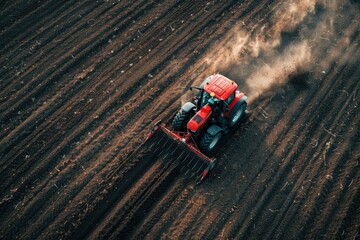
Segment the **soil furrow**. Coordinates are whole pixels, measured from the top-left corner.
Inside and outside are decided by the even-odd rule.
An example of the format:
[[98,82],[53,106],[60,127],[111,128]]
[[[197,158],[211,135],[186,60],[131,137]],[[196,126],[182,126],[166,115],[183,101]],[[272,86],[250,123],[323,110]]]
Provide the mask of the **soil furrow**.
[[[359,86],[358,76],[360,7],[353,1],[275,1],[263,0],[218,2],[214,1],[173,1],[169,0],[139,1],[80,1],[73,3],[62,1],[33,1],[16,0],[0,2],[0,128],[0,239],[81,239],[85,238],[116,239],[218,239],[326,238],[353,239],[359,235],[359,142]],[[168,127],[181,104],[195,93],[186,91],[188,87],[197,84],[213,72],[219,72],[236,81],[240,89],[248,93],[249,112],[240,125],[222,140],[219,150],[211,155],[218,163],[202,185],[196,186],[186,169],[197,160],[179,144],[167,145],[167,138],[158,136],[143,144],[150,127],[161,118]],[[270,88],[265,89],[266,81],[273,82]]]

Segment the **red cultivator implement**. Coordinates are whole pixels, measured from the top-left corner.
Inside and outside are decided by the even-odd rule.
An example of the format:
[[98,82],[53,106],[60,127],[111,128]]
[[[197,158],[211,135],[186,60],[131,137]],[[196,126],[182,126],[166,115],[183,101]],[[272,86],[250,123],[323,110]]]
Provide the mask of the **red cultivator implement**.
[[173,119],[173,130],[168,129],[159,121],[152,129],[147,138],[146,142],[150,144],[151,151],[157,154],[161,154],[165,151],[169,152],[166,156],[170,155],[186,173],[190,172],[197,175],[197,182],[200,183],[214,166],[215,160],[208,157],[203,153],[209,153],[214,151],[218,145],[222,136],[227,134],[229,130],[237,125],[245,114],[245,111],[247,106],[245,94],[237,90],[237,84],[224,76],[218,74],[206,78],[200,86],[191,87],[190,90],[195,89],[200,90],[191,102],[185,103]]
[[199,151],[195,144],[191,139],[191,135],[183,132],[173,132],[168,129],[159,121],[153,128],[147,137],[146,142],[151,143],[150,148],[153,153],[160,155],[162,151],[167,151],[171,154],[174,161],[177,165],[181,166],[180,170],[186,174],[190,174],[191,178],[195,176],[197,184],[199,183],[205,178],[209,171],[213,168],[215,164],[215,160],[208,157]]

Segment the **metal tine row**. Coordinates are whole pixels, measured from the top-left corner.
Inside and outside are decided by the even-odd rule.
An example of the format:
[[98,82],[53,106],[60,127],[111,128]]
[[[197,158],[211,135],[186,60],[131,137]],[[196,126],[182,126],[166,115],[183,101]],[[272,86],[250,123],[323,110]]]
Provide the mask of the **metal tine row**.
[[[163,133],[161,135],[161,139],[158,141],[156,141],[157,139],[157,137],[155,136],[153,136],[153,140],[157,142],[156,143],[156,146],[160,146],[152,151],[152,152],[158,155],[158,156],[162,156],[160,155],[164,153],[163,152],[169,149],[169,142],[173,143],[174,142],[173,140],[168,138],[168,136]],[[155,134],[157,134],[156,132]]]
[[[188,177],[192,178],[197,176],[201,177],[201,174],[203,170],[207,167],[207,164],[201,159],[196,155],[193,153],[189,153],[188,156],[191,155],[192,155],[189,161],[185,164],[183,164],[183,166],[181,169],[181,171],[185,172],[186,175],[191,175]],[[196,169],[195,171],[193,170]]]
[[[151,144],[150,149],[155,154],[158,156],[162,156],[160,157],[167,163],[171,163],[175,160],[173,158],[176,153],[177,153],[179,148],[179,144],[176,140],[170,139],[169,138],[165,133],[159,131],[155,133],[156,135],[152,137],[154,143]],[[157,139],[160,137],[160,140]],[[179,157],[178,155],[177,160]]]
[[[193,173],[191,177],[195,176],[194,175],[194,174],[199,175],[200,175],[203,170],[207,167],[207,166],[208,165],[203,163],[205,162],[201,161],[198,160],[194,166],[193,166],[191,170],[192,170]],[[197,170],[194,171],[194,170],[199,163],[199,168],[198,166]]]
[[[154,142],[150,145],[149,150],[152,151],[155,145],[156,147],[159,146],[161,144],[161,146],[165,145],[163,144],[160,143],[164,140],[167,140],[164,134],[163,133],[160,139],[161,140],[157,140],[157,136],[154,136],[148,140]],[[159,149],[155,148],[155,151]]]
[[[207,166],[208,165],[204,163],[204,161],[197,159],[195,163],[190,170],[191,170],[192,173],[190,177],[194,177],[194,175],[200,175],[202,172]],[[198,164],[199,166],[197,169]],[[195,169],[197,170],[194,170]]]
[[[174,149],[177,149],[178,143],[176,141],[172,141],[172,139],[170,144],[168,144],[170,140],[169,139],[167,143],[163,145],[163,151],[166,150],[167,150],[164,156],[162,156],[163,161],[164,160],[167,160],[168,157],[171,163],[173,160],[171,159],[174,154]],[[161,156],[161,154],[158,155]],[[176,146],[173,146],[174,145]]]
[[156,131],[150,140],[151,142],[149,149],[152,153],[163,159],[166,164],[175,164],[175,168],[178,168],[180,165],[180,171],[183,172],[191,178],[195,177],[196,179],[200,179],[203,170],[207,168],[207,163],[202,159],[195,153],[190,150],[185,149],[185,147],[175,140],[170,138],[167,134],[161,131]]
[[184,164],[182,164],[183,163],[188,159],[189,155],[191,155],[191,152],[188,152],[185,158],[182,159],[181,162],[182,165],[181,169],[180,170],[180,171],[184,171],[184,169],[186,165]]

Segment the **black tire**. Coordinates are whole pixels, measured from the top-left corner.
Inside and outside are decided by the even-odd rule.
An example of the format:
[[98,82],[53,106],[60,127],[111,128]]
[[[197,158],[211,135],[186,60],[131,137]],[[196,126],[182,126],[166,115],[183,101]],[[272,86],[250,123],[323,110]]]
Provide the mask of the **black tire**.
[[247,104],[248,103],[244,102],[239,105],[240,106],[235,106],[232,110],[231,116],[229,116],[229,126],[232,127],[233,127],[238,124],[245,114],[246,106],[247,108]]
[[180,110],[175,116],[173,120],[173,129],[176,131],[186,131],[187,127],[187,124],[191,118],[191,112],[186,112],[182,110]]
[[228,133],[230,129],[229,130],[229,126],[230,128],[228,119],[225,118],[220,116],[218,119],[218,121],[217,121],[219,126],[223,129],[224,134],[227,134]]
[[211,133],[206,132],[201,139],[199,145],[200,150],[203,152],[208,153],[214,151],[218,145],[222,136],[222,132],[218,132],[217,134],[213,135],[209,134]]

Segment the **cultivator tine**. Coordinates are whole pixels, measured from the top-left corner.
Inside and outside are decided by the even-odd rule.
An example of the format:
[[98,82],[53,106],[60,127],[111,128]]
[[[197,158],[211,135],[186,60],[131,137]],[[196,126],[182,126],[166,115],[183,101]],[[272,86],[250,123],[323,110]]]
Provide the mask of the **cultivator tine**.
[[[159,135],[161,136],[154,135],[156,136],[153,136],[149,142],[153,142],[152,143],[149,148],[149,150],[155,152],[159,150],[158,146],[162,146],[159,148],[162,149],[162,147],[164,144],[163,142],[168,140],[165,135]],[[155,148],[155,150],[152,149]],[[158,138],[160,139],[157,139]]]
[[[157,147],[159,144],[159,142],[155,141],[150,145],[149,150],[153,150],[153,148],[157,148]],[[163,141],[161,140],[165,137],[162,137],[160,141]]]
[[204,164],[201,164],[197,170],[196,171],[196,172],[201,173],[201,170],[205,169],[204,168]]
[[189,161],[188,161],[187,165],[186,165],[189,170],[191,169],[191,165],[192,167],[194,160],[196,164],[196,159],[192,156],[191,160]]
[[[176,160],[181,159],[182,159],[185,152],[183,150],[179,156],[178,156]],[[179,161],[179,163],[180,163],[180,162]]]
[[[181,160],[179,164],[181,166],[180,171],[187,175],[191,178],[195,177],[197,181],[195,182],[200,183],[205,176],[202,175],[203,171],[208,167],[209,163],[205,160],[198,156],[190,150]],[[180,155],[183,155],[184,151],[183,153]]]
[[[158,141],[153,141],[151,145],[149,147],[150,151],[151,150],[159,144]],[[162,141],[163,137],[159,140]]]
[[184,171],[184,169],[186,166],[187,165],[183,164],[185,161],[186,163],[186,161],[188,158],[190,154],[189,152],[184,159],[183,157],[182,161],[181,159],[181,164],[184,166],[181,167],[180,171]]
[[194,172],[194,168],[198,165],[198,161],[195,161],[195,163],[190,170],[191,174],[190,176],[191,178],[196,174],[198,173],[195,171]]

